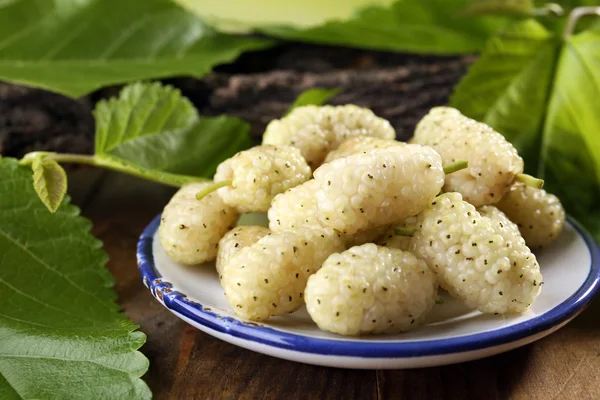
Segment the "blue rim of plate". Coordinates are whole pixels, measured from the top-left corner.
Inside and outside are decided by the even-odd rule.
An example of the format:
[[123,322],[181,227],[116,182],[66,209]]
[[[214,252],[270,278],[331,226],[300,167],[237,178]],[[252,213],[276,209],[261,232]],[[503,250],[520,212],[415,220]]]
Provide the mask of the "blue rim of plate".
[[600,249],[588,233],[572,218],[568,217],[568,222],[583,238],[588,248],[591,258],[590,273],[581,287],[566,300],[554,308],[538,317],[504,328],[486,332],[452,338],[420,341],[362,341],[358,339],[326,339],[300,335],[218,314],[196,302],[188,299],[186,295],[173,289],[172,284],[162,280],[155,267],[152,248],[154,236],[160,223],[160,214],[146,228],[140,237],[137,248],[138,268],[142,276],[144,284],[150,289],[152,295],[163,303],[165,307],[199,324],[215,331],[248,341],[286,350],[329,356],[342,356],[366,358],[404,358],[443,355],[453,353],[459,353],[493,347],[526,338],[547,330],[579,314],[591,301],[600,288]]

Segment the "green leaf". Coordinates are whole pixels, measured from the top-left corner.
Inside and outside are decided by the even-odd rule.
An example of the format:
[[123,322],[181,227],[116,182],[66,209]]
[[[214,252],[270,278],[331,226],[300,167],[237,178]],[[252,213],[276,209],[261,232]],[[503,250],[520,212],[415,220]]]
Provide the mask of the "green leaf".
[[94,115],[96,124],[95,147],[95,154],[110,153],[119,156],[119,147],[127,143],[135,145],[135,141],[146,136],[155,135],[162,132],[171,132],[176,133],[189,128],[197,122],[199,118],[197,111],[188,99],[182,96],[179,91],[170,86],[164,86],[159,83],[146,84],[134,83],[121,90],[119,97],[101,101],[96,104]]
[[49,1],[25,0],[5,0],[0,2],[0,79],[48,89],[70,96],[77,97],[104,86],[137,80],[182,75],[203,76],[215,65],[232,61],[242,52],[259,49],[271,45],[272,41],[256,38],[234,36],[218,33],[200,19],[169,0],[71,0]]
[[288,110],[286,114],[291,112],[295,108],[308,105],[314,105],[319,106],[325,104],[329,100],[334,97],[342,91],[339,88],[331,89],[313,88],[305,91],[300,94],[293,103]]
[[262,32],[287,39],[381,50],[402,51],[419,53],[452,54],[471,53],[479,50],[483,47],[486,38],[508,23],[508,19],[493,17],[467,17],[461,14],[469,0],[402,0],[396,2],[390,7],[373,7],[366,9],[354,18],[346,20],[331,20],[317,26],[306,29],[301,29],[291,26],[270,26],[258,27]]
[[586,224],[597,223],[596,237],[600,242],[600,210],[597,203],[600,198],[600,117],[597,108],[597,102],[600,96],[600,32],[586,31],[569,39],[562,50],[556,74],[553,93],[548,108],[543,142],[541,172],[546,180],[548,189],[554,191],[570,207],[570,211],[578,217]]
[[552,82],[558,44],[544,27],[533,19],[527,19],[517,23],[493,37],[489,40],[480,58],[472,67],[456,88],[450,102],[452,106],[457,108],[467,116],[486,123],[505,135],[528,161],[527,168],[530,173],[537,170],[540,136],[548,98]]
[[101,248],[101,243],[89,233],[91,224],[79,215],[79,210],[65,201],[53,215],[37,200],[29,168],[18,166],[13,158],[0,159],[0,250],[2,261],[0,273],[0,398],[5,399],[45,399],[49,398],[72,399],[148,399],[151,395],[149,389],[140,378],[148,368],[148,361],[137,349],[145,342],[144,333],[135,331],[137,327],[120,313],[112,289],[113,280],[104,266],[108,258]]
[[211,178],[220,162],[241,150],[251,147],[252,143],[248,135],[250,128],[249,124],[236,118],[224,116],[214,117],[200,117],[193,105],[174,88],[156,83],[152,84],[135,83],[124,88],[118,98],[99,102],[94,112],[96,120],[96,155],[104,161],[111,162],[121,161],[145,170],[198,177]]
[[531,16],[534,10],[534,5],[532,0],[471,0],[471,1],[464,10],[465,14],[470,15],[493,15],[504,14],[522,16]]
[[546,189],[558,195],[569,213],[584,223],[600,242],[600,214],[597,204],[600,194],[600,138],[597,133],[600,129],[600,117],[595,106],[600,94],[600,72],[597,67],[600,63],[600,32],[590,30],[574,36],[565,43],[556,38],[538,23],[532,20],[524,20],[490,40],[482,56],[471,68],[468,74],[457,87],[450,103],[472,118],[486,122],[504,135],[516,145],[525,161],[527,171],[545,179]]
[[67,178],[64,169],[54,160],[45,158],[44,156],[39,156],[34,158],[32,165],[33,175],[33,182],[34,188],[41,200],[50,212],[54,213],[61,203],[65,196],[67,189]]

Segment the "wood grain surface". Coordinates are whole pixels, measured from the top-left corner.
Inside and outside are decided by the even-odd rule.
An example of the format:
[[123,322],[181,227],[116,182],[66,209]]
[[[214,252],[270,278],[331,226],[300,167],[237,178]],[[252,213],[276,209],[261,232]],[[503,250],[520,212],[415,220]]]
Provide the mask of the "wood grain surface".
[[150,369],[144,378],[152,390],[156,399],[441,399],[600,399],[600,298],[596,299],[578,318],[555,333],[535,343],[507,353],[481,360],[449,366],[415,370],[375,371],[348,370],[311,366],[278,359],[245,350],[216,339],[193,328],[170,313],[153,298],[141,282],[136,268],[135,249],[138,237],[145,226],[164,205],[172,193],[170,189],[118,175],[93,171],[78,171],[71,184],[74,199],[83,209],[83,214],[92,219],[95,225],[94,233],[104,242],[105,250],[110,256],[108,267],[115,277],[119,301],[126,315],[136,323],[147,336],[147,343],[140,349],[150,359]]

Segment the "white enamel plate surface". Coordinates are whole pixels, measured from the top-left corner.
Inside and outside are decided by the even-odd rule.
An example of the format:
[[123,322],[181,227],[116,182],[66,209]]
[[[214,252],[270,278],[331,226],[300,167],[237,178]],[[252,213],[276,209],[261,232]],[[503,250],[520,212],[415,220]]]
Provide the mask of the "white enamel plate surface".
[[[283,317],[273,318],[262,324],[249,323],[235,316],[223,293],[213,264],[189,267],[178,264],[169,259],[155,237],[160,220],[157,216],[142,234],[138,246],[138,264],[144,283],[161,303],[180,318],[201,330],[220,339],[251,350],[277,357],[305,363],[346,368],[380,369],[387,368],[415,368],[448,364],[481,358],[510,350],[537,340],[557,330],[579,314],[589,303],[600,286],[600,254],[596,243],[571,219],[560,237],[550,248],[537,253],[544,280],[543,292],[525,314],[509,317],[486,315],[467,309],[446,295],[444,304],[436,305],[426,324],[409,333],[363,337],[344,337],[319,330],[304,309]],[[248,219],[240,223],[257,223]]]

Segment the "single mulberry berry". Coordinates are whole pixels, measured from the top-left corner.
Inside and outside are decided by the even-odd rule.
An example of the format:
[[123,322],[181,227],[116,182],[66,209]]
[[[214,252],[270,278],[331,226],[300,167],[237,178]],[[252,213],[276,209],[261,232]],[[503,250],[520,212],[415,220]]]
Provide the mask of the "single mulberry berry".
[[362,153],[338,159],[323,165],[314,172],[315,179],[320,185],[315,195],[318,209],[317,218],[323,226],[335,229],[345,234],[352,234],[360,230],[386,225],[400,223],[408,217],[415,215],[427,206],[439,192],[444,182],[444,173],[440,156],[430,147],[418,145],[406,145],[390,148],[372,150],[366,154]]
[[227,232],[219,242],[218,251],[216,261],[216,269],[220,277],[222,273],[223,267],[228,263],[232,256],[238,252],[243,248],[251,245],[270,232],[268,228],[260,226],[246,225],[238,226]]
[[325,160],[326,163],[339,158],[345,157],[359,153],[381,148],[385,148],[403,145],[406,144],[395,140],[381,139],[376,137],[366,136],[356,136],[342,142],[336,150],[329,152]]
[[309,278],[305,294],[307,309],[311,317],[321,329],[345,335],[354,335],[376,333],[395,333],[412,329],[422,322],[435,303],[438,286],[434,275],[424,262],[411,253],[377,246],[373,243],[354,247],[339,254],[332,254],[324,263],[319,272]]
[[334,150],[345,140],[354,136],[371,136],[386,139],[395,139],[395,131],[387,120],[377,117],[371,110],[353,105],[343,106],[305,106],[296,108],[287,116],[279,120],[272,121],[267,127],[263,137],[263,144],[285,145],[298,147],[312,169],[317,168],[324,160],[328,152]]
[[196,193],[212,185],[212,183],[190,183],[183,186],[172,198],[163,211],[158,232],[161,244],[165,251],[174,261],[186,264],[199,264],[212,260],[216,257],[218,244],[223,235],[234,226],[239,216],[235,208],[226,205],[217,193],[211,193],[198,202],[196,198]]
[[491,214],[491,218],[481,216],[475,207],[463,200],[459,193],[453,192],[439,195],[429,207],[417,216],[417,229],[411,241],[411,249],[417,257],[422,258],[435,273],[442,288],[446,289],[451,295],[463,301],[468,307],[475,308],[484,313],[500,313],[523,312],[534,302],[541,290],[542,276],[535,256],[526,245],[524,240],[512,225],[503,222],[506,217],[497,213]]
[[335,237],[321,236],[320,232],[307,229],[296,229],[298,230],[267,234],[252,245],[244,248],[234,255],[223,268],[221,282],[227,298],[236,314],[243,318],[256,321],[263,321],[272,316],[282,315],[295,311],[304,304],[304,291],[308,277],[319,269],[324,261],[330,254],[343,250],[343,243]]
[[321,230],[325,235],[340,237],[345,244],[346,248],[366,243],[373,242],[381,236],[389,226],[377,227],[365,230],[361,230],[352,234],[344,234],[333,229],[323,227],[318,220],[316,216],[317,212],[315,193],[319,186],[317,181],[312,179],[275,197],[270,208],[268,213],[269,219],[269,228],[274,232],[279,232],[287,230],[293,230],[297,228],[307,228],[315,230]]
[[216,185],[225,185],[217,191],[226,203],[237,208],[240,213],[255,212],[266,212],[273,198],[278,194],[283,192],[304,182],[310,178],[311,170],[297,148],[286,146],[264,145],[255,147],[238,153],[220,164],[214,177]]
[[[278,232],[300,228],[311,228],[318,229],[322,227],[316,216],[317,211],[316,206],[315,193],[319,187],[319,183],[313,179],[311,179],[276,196],[273,200],[271,206],[268,211],[269,225],[269,229],[274,232]],[[327,234],[334,234],[333,230],[329,229]]]
[[521,184],[517,184],[512,189],[497,205],[512,221],[516,223],[528,246],[533,249],[538,249],[547,246],[560,235],[565,223],[565,211],[559,199],[554,195],[546,192],[546,191]]
[[431,110],[418,124],[411,142],[433,147],[441,156],[445,164],[460,160],[468,160],[468,168],[448,176],[444,185],[444,192],[460,192],[466,201],[476,206],[497,203],[508,191],[517,178],[522,176],[524,164],[516,149],[500,134],[487,125],[468,118],[455,109],[447,107],[436,107]]

